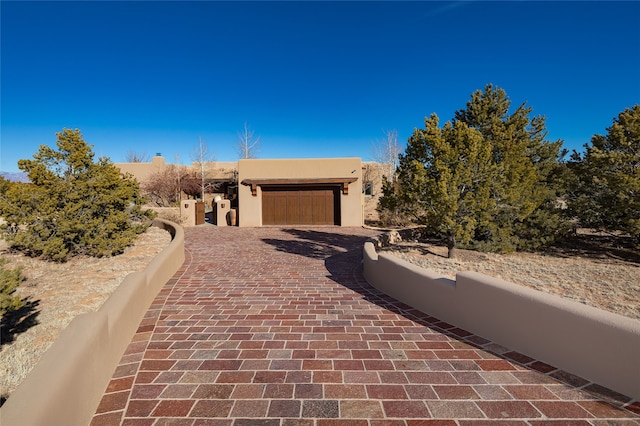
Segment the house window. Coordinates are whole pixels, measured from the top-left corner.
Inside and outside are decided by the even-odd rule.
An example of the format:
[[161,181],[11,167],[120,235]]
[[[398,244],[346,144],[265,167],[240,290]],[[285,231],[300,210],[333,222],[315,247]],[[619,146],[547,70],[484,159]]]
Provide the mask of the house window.
[[373,182],[369,181],[365,181],[363,184],[363,194],[366,196],[373,196]]

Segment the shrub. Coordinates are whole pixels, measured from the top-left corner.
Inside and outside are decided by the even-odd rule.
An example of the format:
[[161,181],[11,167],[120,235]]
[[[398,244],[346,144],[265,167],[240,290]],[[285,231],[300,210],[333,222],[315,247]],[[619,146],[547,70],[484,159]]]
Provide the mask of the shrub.
[[6,259],[0,258],[0,317],[2,317],[6,314],[24,307],[25,303],[20,297],[14,294],[17,288],[24,279],[20,268],[8,269],[4,266],[8,263]]
[[136,236],[147,228],[153,212],[140,210],[144,202],[138,184],[130,175],[124,175],[106,157],[94,162],[91,147],[83,139],[79,130],[65,129],[57,135],[57,151],[42,144],[32,160],[19,160],[18,167],[27,174],[31,183],[14,183],[4,187],[0,197],[0,214],[5,220],[5,238],[11,247],[31,255],[54,261],[64,261],[70,256],[79,254],[99,257],[119,254],[135,240]]

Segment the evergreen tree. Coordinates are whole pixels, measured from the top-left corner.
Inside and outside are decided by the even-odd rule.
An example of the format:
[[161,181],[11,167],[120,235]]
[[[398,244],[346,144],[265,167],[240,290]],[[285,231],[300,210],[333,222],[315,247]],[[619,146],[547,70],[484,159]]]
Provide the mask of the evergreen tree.
[[469,243],[473,237],[478,226],[482,225],[489,217],[488,213],[494,210],[494,201],[491,197],[491,186],[495,178],[495,168],[491,161],[491,147],[484,142],[480,133],[461,122],[454,123],[448,122],[440,129],[438,116],[434,114],[425,121],[425,129],[415,129],[409,140],[405,154],[400,156],[398,179],[402,184],[400,195],[400,204],[405,207],[405,212],[413,216],[416,222],[445,237],[448,249],[448,256],[453,258],[456,245]]
[[615,118],[611,127],[607,128],[607,135],[594,135],[591,140],[591,144],[585,144],[586,151],[583,156],[574,150],[569,165],[576,178],[567,199],[570,214],[579,219],[580,226],[610,231],[620,231],[630,234],[640,245],[640,104],[626,109]]
[[425,120],[425,129],[415,129],[400,160],[397,184],[384,186],[379,206],[380,212],[393,211],[412,217],[414,223],[422,224],[446,237],[450,256],[457,244],[495,251],[511,251],[517,249],[532,249],[551,242],[567,223],[562,219],[557,201],[562,192],[562,165],[558,162],[562,141],[547,142],[544,117],[529,118],[532,109],[523,104],[510,115],[511,103],[504,90],[488,85],[484,92],[476,91],[464,110],[456,111],[454,120],[439,130],[437,115]]
[[544,116],[529,117],[533,110],[524,103],[510,114],[511,102],[504,90],[489,84],[484,90],[474,92],[465,109],[456,112],[454,121],[460,121],[479,131],[492,149],[492,160],[497,168],[497,177],[492,188],[492,195],[497,205],[491,221],[479,228],[476,237],[476,245],[487,250],[511,251],[515,249],[533,249],[553,241],[556,235],[566,231],[568,226],[562,215],[557,202],[563,187],[560,159],[566,152],[561,152],[562,140],[552,142],[545,140],[547,133]]
[[137,182],[130,176],[124,176],[107,158],[101,158],[95,163],[91,147],[83,139],[79,130],[63,129],[57,136],[58,151],[42,144],[31,160],[19,160],[18,167],[29,175],[30,184],[11,184],[0,199],[0,214],[5,220],[5,238],[12,247],[32,255],[63,262],[69,256],[79,254],[94,256],[106,256],[120,253],[135,240],[136,234],[145,230],[152,213],[141,211],[142,200]]

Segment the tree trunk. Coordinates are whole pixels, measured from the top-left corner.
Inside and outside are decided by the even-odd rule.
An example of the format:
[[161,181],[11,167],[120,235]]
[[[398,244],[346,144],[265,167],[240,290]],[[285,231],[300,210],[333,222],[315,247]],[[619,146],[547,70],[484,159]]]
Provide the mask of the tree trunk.
[[448,234],[447,239],[447,246],[448,252],[447,257],[450,258],[454,258],[455,254],[456,244],[455,234]]

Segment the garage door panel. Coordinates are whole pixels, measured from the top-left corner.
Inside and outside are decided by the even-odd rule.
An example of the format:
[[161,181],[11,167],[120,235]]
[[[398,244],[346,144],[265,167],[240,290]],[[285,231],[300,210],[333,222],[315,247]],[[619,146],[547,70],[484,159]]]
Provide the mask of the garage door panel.
[[314,222],[318,224],[334,224],[335,222],[334,218],[333,203],[333,191],[327,190],[319,191],[314,194],[313,200]]
[[319,223],[317,224],[322,224],[326,222],[327,218],[325,210],[325,203],[324,194],[315,194],[311,199],[311,209],[313,213],[313,221]]
[[264,191],[262,195],[263,224],[268,225],[272,225],[280,223],[284,220],[286,220],[286,194],[272,191]]
[[314,206],[313,204],[314,196],[313,192],[309,191],[300,191],[300,222],[303,224],[314,224]]
[[313,202],[314,224],[325,225],[332,225],[336,224],[336,218],[334,214],[334,201],[335,195],[333,190],[328,189],[314,192]]
[[301,224],[301,218],[300,191],[287,191],[287,213],[286,224],[292,224],[294,225]]
[[266,192],[262,192],[262,208],[263,224],[272,224],[274,221],[274,198],[271,193]]
[[263,225],[334,225],[339,224],[339,193],[337,188],[317,187],[311,188],[307,187],[295,188],[263,188],[262,192],[263,220]]

